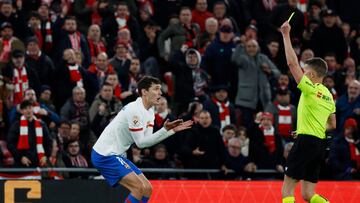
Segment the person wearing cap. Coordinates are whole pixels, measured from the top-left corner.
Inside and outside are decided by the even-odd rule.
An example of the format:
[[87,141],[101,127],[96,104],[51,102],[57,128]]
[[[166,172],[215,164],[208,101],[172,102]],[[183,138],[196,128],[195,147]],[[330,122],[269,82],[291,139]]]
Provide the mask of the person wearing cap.
[[173,74],[175,78],[174,91],[174,100],[175,114],[177,115],[181,114],[185,112],[189,104],[194,97],[198,97],[202,102],[207,98],[206,89],[208,87],[209,77],[207,73],[202,69],[200,67],[201,61],[201,57],[199,52],[195,49],[189,48],[184,54],[180,51],[175,53],[171,61],[170,70]]
[[228,95],[228,91],[229,87],[224,85],[218,85],[216,86],[210,87],[210,91],[212,92],[211,96],[212,97],[208,99],[203,103],[204,109],[209,111],[211,115],[212,119],[212,125],[213,125],[218,128],[221,132],[224,127],[230,124],[236,124],[236,120],[235,109],[234,105],[229,101]]
[[342,64],[343,60],[346,58],[347,52],[347,43],[343,32],[341,28],[336,24],[337,16],[333,10],[328,9],[323,11],[322,16],[323,21],[314,31],[311,38],[311,47],[315,55],[320,57],[324,57],[327,53],[331,52],[335,54],[338,60],[338,62]]
[[26,56],[25,60],[27,65],[37,73],[39,77],[41,85],[48,85],[52,87],[53,87],[54,83],[54,77],[55,67],[53,62],[50,57],[43,52],[41,51],[39,43],[38,38],[34,37],[30,37],[27,41],[26,52]]
[[334,173],[335,180],[345,180],[360,179],[360,144],[358,124],[354,118],[347,118],[343,130],[333,141],[330,147],[329,161]]
[[[192,18],[191,9],[188,7],[181,7],[179,14],[179,24],[170,24],[159,36],[158,41],[159,55],[167,61],[175,54],[177,50],[181,50],[185,51],[189,48],[197,48],[198,46],[200,29],[198,24],[192,22]],[[171,38],[171,44],[170,53],[166,53],[165,46],[165,41]]]
[[253,119],[253,116],[259,103],[260,103],[264,109],[271,101],[271,90],[269,80],[268,78],[273,78],[277,79],[280,75],[280,71],[278,69],[267,56],[261,53],[257,41],[253,40],[246,41],[245,50],[245,54],[241,45],[238,45],[232,56],[232,61],[235,65],[238,71],[237,76],[238,78],[236,99],[235,100],[235,104],[241,111],[241,118],[242,123],[245,127],[249,127]]
[[25,46],[24,46],[23,42],[16,37],[13,36],[14,33],[12,25],[8,22],[5,22],[1,24],[0,25],[1,36],[0,41],[0,69],[2,70],[10,60],[10,53],[14,50],[16,49],[21,50],[25,50]]
[[274,117],[274,127],[276,132],[281,136],[282,144],[285,145],[285,143],[294,141],[290,133],[296,129],[296,107],[290,103],[290,91],[287,89],[278,88],[276,95],[276,100],[270,104],[265,108],[265,111],[272,113]]
[[25,64],[25,53],[21,50],[15,49],[17,50],[12,51],[11,56],[11,63],[7,65],[3,72],[4,77],[6,77],[8,81],[11,81],[14,86],[14,91],[12,97],[13,101],[13,105],[17,105],[21,103],[25,92],[29,88],[33,88],[37,93],[40,89],[41,83],[38,75],[35,70],[34,70]]
[[230,86],[229,91],[230,98],[233,99],[235,94],[234,89],[236,82],[236,71],[234,66],[231,62],[231,56],[235,48],[235,44],[233,41],[235,35],[233,27],[227,24],[221,26],[219,31],[219,35],[215,39],[206,49],[202,61],[201,66],[205,71],[209,73],[211,80],[212,85],[221,85]]

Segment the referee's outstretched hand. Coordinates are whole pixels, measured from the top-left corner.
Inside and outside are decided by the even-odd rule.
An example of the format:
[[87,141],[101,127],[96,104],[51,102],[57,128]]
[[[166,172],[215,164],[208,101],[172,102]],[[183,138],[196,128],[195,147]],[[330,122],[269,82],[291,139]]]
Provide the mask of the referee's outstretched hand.
[[288,21],[285,21],[280,28],[280,30],[283,36],[284,35],[289,35],[290,33],[291,27]]
[[184,123],[182,119],[177,119],[177,120],[170,122],[168,121],[170,120],[166,120],[164,124],[164,126],[166,129],[167,130],[174,130],[174,132],[178,132],[183,130],[191,128],[191,127],[193,123],[193,121],[191,120],[189,120],[185,122]]

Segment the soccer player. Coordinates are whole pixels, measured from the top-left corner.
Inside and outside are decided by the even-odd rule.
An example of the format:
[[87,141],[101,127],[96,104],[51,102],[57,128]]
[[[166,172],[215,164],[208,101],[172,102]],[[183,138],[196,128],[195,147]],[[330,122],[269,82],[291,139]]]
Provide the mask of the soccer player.
[[323,59],[315,57],[306,61],[303,73],[298,61],[298,59],[291,44],[290,37],[291,26],[287,20],[281,27],[281,31],[283,38],[287,63],[292,74],[298,85],[298,88],[302,91],[298,107],[297,128],[296,135],[297,137],[294,145],[287,159],[285,170],[285,175],[282,190],[283,203],[295,203],[294,190],[298,182],[302,180],[302,196],[305,201],[312,203],[324,203],[329,201],[314,192],[320,170],[320,166],[325,156],[326,140],[326,130],[330,130],[335,129],[336,125],[335,112],[335,104],[332,96],[328,89],[322,83],[323,79],[327,73],[327,67],[326,63]]
[[142,148],[151,146],[161,141],[179,131],[189,129],[194,122],[188,121],[184,122],[179,119],[172,122],[165,121],[164,126],[153,135],[154,115],[154,106],[159,103],[161,96],[161,86],[160,82],[157,78],[146,76],[138,82],[138,92],[140,96],[136,101],[130,103],[124,107],[104,130],[95,144],[92,151],[91,157],[93,164],[105,178],[112,187],[116,186],[120,184],[128,189],[130,193],[125,202],[130,203],[147,202],[152,192],[152,187],[150,183],[140,170],[131,162],[127,159],[124,154],[133,143]]

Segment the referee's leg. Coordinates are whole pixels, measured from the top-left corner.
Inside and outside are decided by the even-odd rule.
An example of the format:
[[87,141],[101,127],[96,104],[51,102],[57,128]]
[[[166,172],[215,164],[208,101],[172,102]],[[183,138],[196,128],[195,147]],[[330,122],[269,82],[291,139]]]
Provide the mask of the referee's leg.
[[295,202],[294,191],[296,186],[298,182],[298,180],[292,178],[286,175],[284,175],[284,180],[282,188],[282,202],[285,203],[293,203]]
[[306,201],[312,203],[328,203],[329,201],[325,198],[320,195],[316,194],[315,193],[315,189],[316,183],[311,182],[307,181],[304,180],[302,183],[301,194],[302,192],[302,198]]

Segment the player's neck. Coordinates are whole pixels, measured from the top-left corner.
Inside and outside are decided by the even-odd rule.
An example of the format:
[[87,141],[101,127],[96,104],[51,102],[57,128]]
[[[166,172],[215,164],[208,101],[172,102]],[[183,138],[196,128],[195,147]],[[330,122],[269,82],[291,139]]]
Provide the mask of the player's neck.
[[142,102],[145,109],[148,110],[152,107],[152,104],[144,97],[142,97]]

